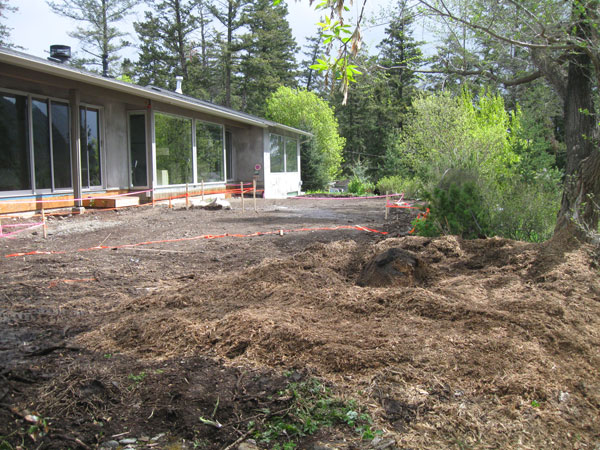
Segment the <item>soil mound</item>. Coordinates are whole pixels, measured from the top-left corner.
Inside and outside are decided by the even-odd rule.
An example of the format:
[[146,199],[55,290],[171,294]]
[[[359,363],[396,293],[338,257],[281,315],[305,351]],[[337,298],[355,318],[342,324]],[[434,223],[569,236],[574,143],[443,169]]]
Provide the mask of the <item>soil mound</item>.
[[424,280],[426,277],[427,270],[423,262],[421,261],[412,253],[397,247],[393,247],[384,252],[377,255],[369,261],[361,272],[358,282],[358,286],[385,287],[392,287],[413,286]]
[[[352,241],[313,245],[290,258],[268,259],[235,275],[206,274],[120,306],[106,326],[80,336],[81,343],[100,351],[155,358],[212,353],[238,363],[299,370],[306,367],[362,393],[377,409],[384,427],[396,429],[401,446],[434,448],[465,447],[561,448],[574,446],[577,439],[589,446],[600,444],[600,353],[600,284],[597,270],[591,268],[586,248],[564,253],[550,253],[540,246],[501,239],[465,241],[450,236],[438,239],[405,236],[363,246]],[[357,287],[360,273],[376,255],[398,253],[398,248],[428,267],[428,279],[419,285],[379,287]]]

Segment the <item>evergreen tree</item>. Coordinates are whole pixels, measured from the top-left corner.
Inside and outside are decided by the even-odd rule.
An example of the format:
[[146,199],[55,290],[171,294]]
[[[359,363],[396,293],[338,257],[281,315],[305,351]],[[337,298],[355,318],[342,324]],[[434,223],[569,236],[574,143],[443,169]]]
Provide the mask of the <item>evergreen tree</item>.
[[274,5],[272,0],[255,0],[243,16],[242,19],[249,32],[242,36],[242,46],[244,53],[241,59],[240,69],[242,77],[241,87],[242,109],[250,113],[260,116],[264,115],[266,99],[281,86],[293,87],[295,83],[295,70],[296,64],[294,55],[297,50],[297,46],[286,18],[288,11],[284,2]]
[[388,99],[388,108],[382,120],[388,120],[390,125],[395,128],[400,128],[402,117],[405,113],[416,91],[416,84],[418,80],[414,70],[423,64],[423,57],[420,47],[423,43],[415,41],[413,34],[414,15],[409,8],[407,0],[400,0],[388,26],[385,30],[386,36],[379,45],[380,52],[377,64],[383,68],[383,85],[379,88],[383,91],[379,95]]
[[84,63],[94,65],[102,65],[102,75],[108,76],[110,72],[109,65],[119,59],[117,52],[130,44],[126,40],[118,40],[127,35],[114,25],[126,17],[139,1],[133,0],[60,0],[56,1],[48,1],[48,5],[55,13],[72,19],[85,25],[77,27],[74,32],[70,32],[69,35],[79,40],[85,52],[95,57],[95,59],[87,59]]
[[301,70],[299,78],[299,85],[305,87],[307,91],[314,91],[320,93],[324,92],[325,88],[325,78],[322,72],[310,68],[310,66],[317,63],[317,58],[321,58],[327,51],[326,47],[322,42],[322,30],[320,27],[314,36],[306,38],[303,54],[307,57],[300,64]]
[[362,74],[360,82],[349,84],[346,106],[342,106],[343,94],[335,93],[336,115],[340,124],[340,134],[346,138],[345,159],[345,171],[349,174],[356,165],[367,166],[366,174],[375,180],[384,174],[384,158],[387,150],[393,143],[402,126],[402,118],[406,113],[417,90],[416,85],[418,79],[414,71],[424,62],[419,44],[413,37],[414,16],[410,13],[406,0],[400,0],[385,31],[386,35],[378,47],[381,53],[376,57],[371,57],[364,52],[359,54],[352,63],[359,66]]
[[222,45],[222,63],[218,65],[223,69],[222,77],[224,92],[222,104],[227,107],[233,107],[232,90],[235,66],[235,56],[240,50],[235,33],[240,28],[245,24],[240,19],[249,0],[216,0],[208,6],[210,12],[225,28],[225,36],[224,45]]
[[151,0],[152,11],[145,11],[145,21],[133,23],[141,43],[139,59],[136,64],[137,82],[143,85],[150,84],[166,88],[175,89],[175,76],[183,76],[184,80],[183,88],[186,94],[194,95],[194,91],[197,85],[190,78],[190,61],[195,57],[193,49],[194,45],[191,40],[191,35],[197,28],[199,21],[195,14],[196,2],[192,0]]

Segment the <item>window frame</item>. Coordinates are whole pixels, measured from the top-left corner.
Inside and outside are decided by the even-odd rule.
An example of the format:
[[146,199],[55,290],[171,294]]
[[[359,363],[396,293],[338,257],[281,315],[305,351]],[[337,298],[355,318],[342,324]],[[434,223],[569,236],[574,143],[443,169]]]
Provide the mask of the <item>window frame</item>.
[[197,126],[198,122],[205,124],[217,126],[221,127],[221,155],[222,175],[222,179],[217,181],[204,181],[204,184],[217,183],[226,183],[227,179],[226,154],[225,141],[226,137],[225,132],[225,125],[218,123],[200,119],[192,118],[193,123],[192,127],[193,133],[193,147],[194,169],[194,174],[193,179],[195,180],[194,184],[199,184],[201,181],[198,176],[197,164],[198,160],[197,135]]
[[[271,164],[269,166],[269,172],[276,174],[288,174],[299,173],[300,166],[298,162],[299,150],[298,146],[299,142],[298,138],[295,138],[275,133],[269,133],[269,159],[271,157],[271,137],[275,136],[276,137],[280,138],[281,147],[279,148],[282,153],[283,163],[283,171],[273,171]],[[296,170],[292,171],[288,171],[287,156],[286,145],[288,141],[294,141],[296,144]],[[268,162],[271,163],[271,159]]]
[[[0,191],[3,195],[8,194],[12,196],[31,195],[38,195],[60,193],[69,193],[74,191],[73,174],[70,166],[69,170],[71,181],[71,187],[65,188],[56,188],[54,177],[55,173],[52,134],[52,102],[67,105],[70,119],[72,113],[71,106],[68,99],[6,88],[0,88],[0,95],[8,95],[25,97],[27,100],[27,114],[26,112],[28,137],[27,148],[29,156],[30,189],[18,190]],[[35,172],[35,149],[33,123],[33,100],[47,103],[48,109],[48,117],[50,157],[51,171],[51,188],[46,188],[38,189],[36,185]],[[72,164],[72,156],[71,139],[69,139],[69,154]],[[69,124],[69,137],[71,132]]]
[[[151,168],[148,162],[148,118],[146,110],[129,110],[127,113],[127,145],[128,151],[127,155],[128,167],[128,183],[130,188],[150,188],[150,176]],[[146,155],[146,185],[134,185],[133,182],[131,151],[131,125],[130,118],[135,115],[143,116],[145,123],[145,141],[146,147],[145,151]]]
[[[81,186],[82,192],[87,192],[104,189],[106,177],[105,174],[106,161],[104,149],[105,136],[104,117],[104,107],[102,106],[81,102],[80,102],[78,111],[76,112],[80,115],[82,110],[96,110],[98,113],[98,137],[100,173],[100,185],[89,185],[85,188],[83,180],[81,178]],[[80,160],[80,174],[82,177],[83,162],[84,161]],[[79,141],[81,153],[81,133],[80,131]],[[81,131],[82,125],[80,122],[79,127]],[[88,168],[88,180],[89,178],[89,166]],[[81,121],[81,116],[79,116],[79,121]]]
[[[220,181],[204,181],[204,185],[217,184],[223,184],[227,182],[228,170],[226,159],[226,132],[228,131],[225,124],[197,118],[192,116],[175,113],[158,109],[153,109],[151,113],[152,130],[151,135],[153,149],[151,157],[154,171],[152,184],[157,188],[168,188],[185,186],[186,184],[197,185],[202,184],[198,176],[198,169],[197,160],[198,156],[197,139],[197,123],[201,123],[219,126],[221,129],[222,142],[221,151],[221,160],[223,168],[223,179]],[[158,163],[156,127],[156,114],[158,114],[191,121],[192,165],[192,181],[188,183],[180,183],[174,184],[158,185],[157,180]]]

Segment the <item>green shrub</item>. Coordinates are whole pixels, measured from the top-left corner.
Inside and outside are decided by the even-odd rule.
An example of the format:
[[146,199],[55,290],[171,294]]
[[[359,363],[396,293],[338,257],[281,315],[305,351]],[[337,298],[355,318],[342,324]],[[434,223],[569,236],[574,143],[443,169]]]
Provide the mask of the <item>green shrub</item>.
[[535,242],[543,242],[552,236],[561,199],[560,179],[552,181],[538,178],[528,183],[516,182],[503,191],[497,203],[498,206],[491,211],[491,226],[495,234],[513,239]]
[[353,194],[360,196],[366,195],[368,193],[373,193],[375,188],[374,183],[359,178],[355,176],[350,180],[348,187],[348,191]]
[[389,193],[403,193],[408,198],[414,198],[418,196],[421,190],[421,183],[415,178],[407,178],[396,175],[388,176],[382,178],[378,181],[376,186],[378,191],[382,194]]
[[488,236],[489,232],[489,221],[487,212],[484,206],[483,198],[476,184],[470,180],[460,184],[452,183],[447,189],[436,187],[433,192],[425,194],[430,211],[426,220],[418,219],[413,222],[416,234],[426,236],[437,236],[443,234],[459,235],[464,238],[469,239]]

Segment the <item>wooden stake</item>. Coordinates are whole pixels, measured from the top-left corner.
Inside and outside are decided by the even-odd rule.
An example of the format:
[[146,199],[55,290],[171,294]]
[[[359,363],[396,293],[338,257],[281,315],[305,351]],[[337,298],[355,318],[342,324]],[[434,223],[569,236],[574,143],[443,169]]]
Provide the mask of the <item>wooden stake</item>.
[[152,208],[156,207],[155,206],[155,194],[154,189],[152,189],[151,194]]
[[186,209],[189,209],[189,186],[187,182],[186,185]]
[[241,196],[242,212],[246,211],[245,210],[244,199],[244,193],[243,182],[240,182]]
[[173,208],[172,207],[172,199],[169,195],[169,209]]
[[44,205],[42,200],[41,207],[42,220],[43,232],[43,238],[46,239],[47,239],[47,230],[46,223]]
[[389,219],[388,218],[388,209],[389,211],[388,204],[389,204],[388,201],[389,200],[388,197],[389,192],[387,191],[386,190],[386,194],[385,213],[385,220]]
[[201,180],[202,197],[202,201],[204,201],[205,197],[205,193],[204,180]]
[[255,213],[257,211],[256,194],[256,188],[257,182],[255,177],[253,180],[253,200]]
[[2,226],[2,222],[0,218],[0,236],[4,235],[3,234]]

